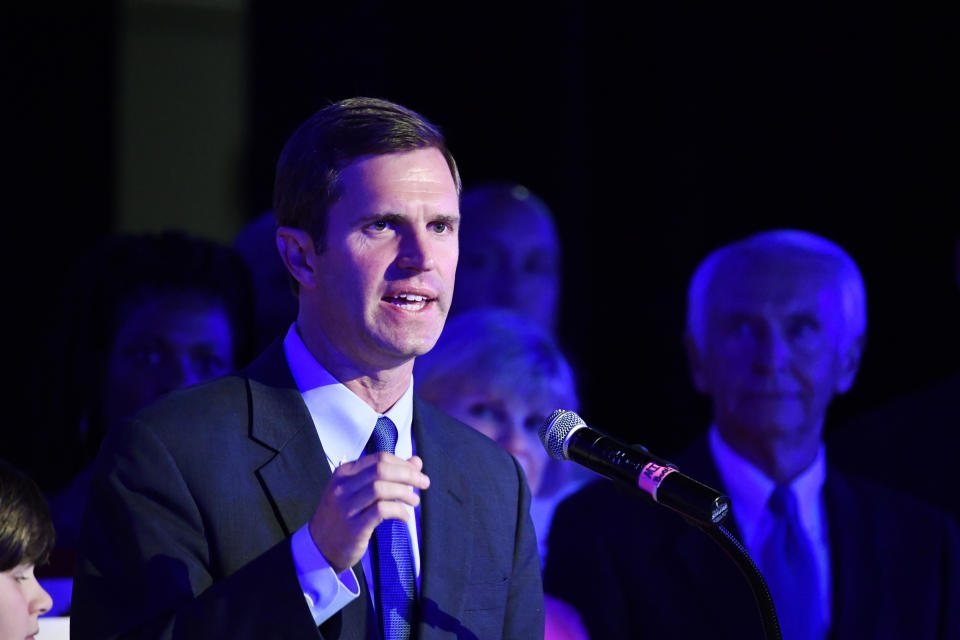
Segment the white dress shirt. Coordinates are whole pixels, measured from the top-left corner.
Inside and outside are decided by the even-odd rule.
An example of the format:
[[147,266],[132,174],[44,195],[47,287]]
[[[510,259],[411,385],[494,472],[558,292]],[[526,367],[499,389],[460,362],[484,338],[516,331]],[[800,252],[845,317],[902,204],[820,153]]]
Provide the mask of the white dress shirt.
[[[775,487],[775,482],[739,454],[723,440],[716,425],[711,425],[708,435],[710,450],[727,494],[731,501],[734,517],[742,536],[743,542],[752,557],[758,558],[764,541],[771,531],[773,523],[766,505]],[[825,447],[822,443],[812,464],[790,483],[790,488],[797,499],[801,525],[814,551],[817,567],[824,628],[828,630],[831,619],[831,580],[830,555],[826,516],[822,491],[826,475]]]
[[[405,459],[413,455],[412,433],[413,389],[412,379],[405,393],[385,414],[379,414],[322,367],[307,349],[293,324],[283,340],[284,353],[290,370],[314,423],[331,469],[362,456],[378,419],[383,415],[389,418],[399,431],[395,455]],[[351,568],[337,575],[318,549],[309,532],[308,522],[291,537],[291,548],[294,562],[305,597],[318,626],[359,595],[359,584]],[[420,561],[418,540],[419,510],[406,505],[412,517],[407,524],[412,544],[413,567],[418,591],[420,579]],[[373,593],[369,547],[361,560],[369,592]]]

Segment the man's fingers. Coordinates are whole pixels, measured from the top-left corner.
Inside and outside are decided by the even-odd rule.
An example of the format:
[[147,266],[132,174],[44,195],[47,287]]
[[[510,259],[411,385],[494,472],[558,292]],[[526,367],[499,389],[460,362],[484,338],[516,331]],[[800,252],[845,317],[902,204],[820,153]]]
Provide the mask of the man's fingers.
[[389,501],[400,502],[413,507],[418,506],[420,499],[416,492],[408,485],[378,480],[361,488],[356,494],[356,501],[368,504],[378,501]]
[[335,471],[323,494],[319,505],[310,524],[311,534],[318,548],[331,565],[340,570],[355,563],[363,553],[376,526],[386,519],[394,519],[408,522],[411,518],[410,508],[419,506],[419,497],[415,490],[429,488],[429,478],[422,473],[423,463],[417,455],[405,460],[392,454],[381,452],[361,457],[358,461],[341,464]]
[[[377,476],[386,479],[399,482],[405,482],[420,489],[426,489],[429,485],[429,477],[422,473],[423,465],[422,459],[416,455],[406,460],[386,452],[380,452],[364,456],[355,461],[342,464],[334,470],[334,475],[345,478],[353,476],[360,476],[364,473],[370,473],[372,468]],[[404,476],[407,472],[397,470],[411,468],[415,473],[409,476]],[[388,465],[397,465],[396,469]],[[402,475],[395,475],[397,471]]]
[[[418,471],[422,472],[423,467],[423,463],[422,459],[418,456],[415,455],[408,459],[408,462],[414,466]],[[429,477],[428,480],[429,483]]]
[[392,501],[380,501],[372,504],[353,518],[354,523],[361,529],[363,537],[368,540],[376,527],[385,520],[392,519],[409,522],[410,516],[407,510],[400,502]]
[[335,480],[348,492],[358,491],[361,486],[380,480],[408,485],[420,489],[426,489],[429,485],[429,478],[421,472],[423,462],[416,458],[420,465],[411,461],[404,460],[392,454],[384,453],[380,453],[363,457],[355,463],[349,463],[341,466],[334,473]]
[[338,492],[338,499],[346,516],[352,518],[376,502],[383,501],[405,504],[414,507],[419,506],[420,498],[410,485],[382,480],[375,480],[371,482],[358,484],[348,489]]
[[378,452],[378,453],[362,456],[355,461],[345,462],[337,466],[334,471],[334,474],[339,474],[345,476],[357,475],[365,470],[381,461],[388,460],[395,460],[401,462],[405,462],[400,458],[387,452]]

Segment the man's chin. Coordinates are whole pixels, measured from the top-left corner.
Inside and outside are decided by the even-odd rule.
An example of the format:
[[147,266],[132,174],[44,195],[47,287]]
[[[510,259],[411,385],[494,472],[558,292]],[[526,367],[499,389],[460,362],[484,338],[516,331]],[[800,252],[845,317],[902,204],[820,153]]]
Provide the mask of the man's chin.
[[797,434],[808,430],[808,419],[804,412],[792,402],[760,407],[743,407],[731,418],[730,422],[738,425],[740,431],[756,434],[758,436],[768,436]]
[[747,398],[741,402],[734,412],[738,422],[745,424],[766,425],[788,430],[804,423],[807,417],[804,402],[796,396],[759,396]]
[[374,329],[373,336],[381,349],[387,351],[395,353],[399,356],[412,358],[426,353],[432,349],[439,338],[445,322],[445,314],[440,317],[427,317],[408,319],[401,322],[384,323]]
[[436,336],[408,337],[402,340],[386,340],[380,341],[380,347],[379,351],[387,355],[389,360],[395,365],[401,365],[429,352],[436,344],[439,334]]
[[779,419],[760,422],[747,423],[745,431],[759,441],[766,441],[771,444],[778,443],[782,446],[792,446],[809,443],[811,437],[819,437],[820,433],[812,433],[816,430],[806,422],[798,419],[791,420]]

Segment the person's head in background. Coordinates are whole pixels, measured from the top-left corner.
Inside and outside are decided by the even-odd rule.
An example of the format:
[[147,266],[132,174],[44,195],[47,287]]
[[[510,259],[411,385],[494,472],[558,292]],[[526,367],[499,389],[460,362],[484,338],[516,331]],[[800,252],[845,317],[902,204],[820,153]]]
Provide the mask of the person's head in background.
[[712,399],[714,421],[723,440],[777,482],[789,482],[813,462],[821,442],[826,411],[834,396],[850,390],[858,368],[866,335],[866,299],[863,281],[856,264],[841,247],[822,237],[804,231],[780,230],[760,233],[721,248],[710,254],[697,268],[688,291],[687,345],[695,387]]
[[274,340],[284,335],[292,322],[296,320],[298,309],[297,298],[292,289],[289,274],[277,250],[276,241],[277,225],[273,211],[270,210],[258,216],[238,233],[233,245],[243,258],[250,272],[254,291],[256,335],[256,352],[262,351]]
[[33,481],[4,461],[0,459],[0,640],[22,640],[38,633],[38,617],[50,609],[53,602],[34,577],[34,566],[45,562],[54,544],[54,530],[46,504],[39,489]]
[[551,334],[556,331],[558,298],[560,291],[560,243],[551,211],[541,199],[521,185],[508,183],[489,183],[465,190],[461,200],[462,227],[460,234],[460,256],[452,314],[483,307],[497,307],[511,309],[529,318]]
[[253,338],[252,291],[246,266],[234,250],[216,243],[174,232],[155,235],[109,237],[89,254],[77,272],[78,286],[74,288],[71,378],[77,396],[73,405],[79,412],[71,423],[80,426],[87,457],[92,458],[104,434],[120,420],[169,391],[217,377],[248,363]]
[[450,319],[435,347],[416,361],[414,370],[416,389],[420,396],[494,440],[515,456],[523,468],[534,496],[548,495],[559,488],[563,480],[560,475],[567,466],[552,462],[539,440],[538,430],[545,418],[558,408],[576,411],[578,403],[572,369],[550,336],[529,319],[511,311],[494,309],[476,309]]

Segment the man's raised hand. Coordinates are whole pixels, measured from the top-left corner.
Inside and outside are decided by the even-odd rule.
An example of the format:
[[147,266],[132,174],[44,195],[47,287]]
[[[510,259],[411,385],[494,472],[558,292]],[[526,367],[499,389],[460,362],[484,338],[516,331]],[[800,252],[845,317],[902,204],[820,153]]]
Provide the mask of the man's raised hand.
[[384,520],[390,518],[408,521],[410,517],[405,505],[416,507],[420,500],[414,489],[424,490],[429,487],[429,477],[422,473],[423,463],[417,455],[405,460],[387,452],[379,452],[339,466],[326,486],[309,525],[310,534],[321,553],[338,574],[353,566],[364,555],[375,527]]

